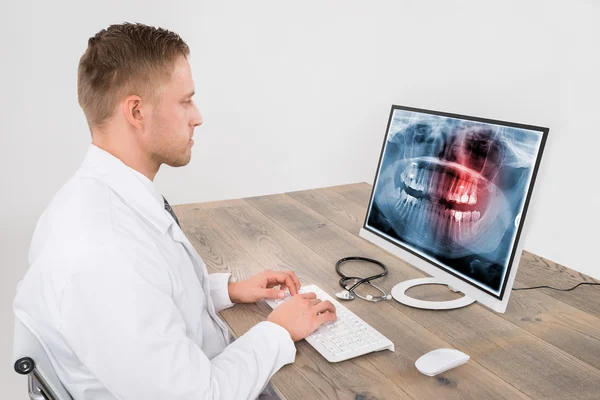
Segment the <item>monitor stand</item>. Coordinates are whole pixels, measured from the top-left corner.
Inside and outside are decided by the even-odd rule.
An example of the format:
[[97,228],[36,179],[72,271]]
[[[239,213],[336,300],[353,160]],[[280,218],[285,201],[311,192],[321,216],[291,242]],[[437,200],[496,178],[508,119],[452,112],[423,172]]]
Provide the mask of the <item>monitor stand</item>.
[[436,284],[447,285],[449,289],[455,292],[459,292],[437,278],[429,277],[431,278],[423,278],[408,280],[400,283],[394,286],[391,291],[391,295],[396,301],[409,306],[423,309],[442,310],[454,309],[464,307],[473,303],[475,300],[466,296],[466,295],[460,298],[448,301],[433,301],[421,300],[410,297],[405,293],[409,288],[421,285],[430,284]]

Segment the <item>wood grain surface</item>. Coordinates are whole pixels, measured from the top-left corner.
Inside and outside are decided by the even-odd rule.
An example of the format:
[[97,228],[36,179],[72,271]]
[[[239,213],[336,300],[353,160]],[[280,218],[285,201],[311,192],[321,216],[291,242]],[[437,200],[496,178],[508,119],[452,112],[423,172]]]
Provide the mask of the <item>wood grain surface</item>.
[[[498,314],[476,303],[463,309],[446,311],[419,310],[394,302],[371,303],[359,299],[343,304],[394,342],[397,351],[381,351],[338,363],[329,363],[305,341],[297,342],[296,363],[283,367],[273,378],[273,383],[284,399],[574,399],[600,399],[600,286],[583,286],[571,292],[558,292],[545,289],[512,292],[506,314]],[[399,281],[426,276],[421,271],[358,236],[370,197],[371,185],[364,183],[227,201],[174,206],[185,233],[206,263],[210,272],[230,272],[239,280],[266,269],[294,270],[303,284],[316,284],[331,295],[340,290],[334,264],[339,259],[352,254],[371,257],[386,263],[390,273],[378,282],[388,291]],[[528,252],[523,252],[514,287],[541,285],[569,287],[581,281],[595,280]],[[419,374],[414,365],[416,359],[427,352],[440,347],[456,348],[472,356],[469,363],[434,377]],[[271,309],[262,301],[255,304],[237,305],[220,313],[234,336],[238,337],[267,316]],[[424,299],[450,299],[459,296],[440,285],[429,285],[411,289],[412,296]],[[368,274],[369,265],[351,267]]]

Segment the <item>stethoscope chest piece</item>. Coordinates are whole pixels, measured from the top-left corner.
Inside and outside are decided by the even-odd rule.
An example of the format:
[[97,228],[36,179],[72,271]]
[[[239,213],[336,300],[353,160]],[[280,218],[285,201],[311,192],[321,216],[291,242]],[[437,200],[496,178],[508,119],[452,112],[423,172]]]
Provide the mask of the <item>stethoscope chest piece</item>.
[[343,291],[336,293],[336,297],[342,300],[353,300],[355,297],[355,295],[347,290],[343,290]]

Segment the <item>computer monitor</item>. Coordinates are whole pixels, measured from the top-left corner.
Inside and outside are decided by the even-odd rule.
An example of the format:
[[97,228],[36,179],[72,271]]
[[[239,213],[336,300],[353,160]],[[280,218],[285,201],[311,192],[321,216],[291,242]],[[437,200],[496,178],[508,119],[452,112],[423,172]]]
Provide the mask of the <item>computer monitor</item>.
[[[522,251],[525,219],[544,146],[549,129],[540,127],[400,106],[392,106],[366,216],[359,235],[434,277],[399,283],[392,291],[393,298],[403,303],[420,308],[445,309],[461,307],[477,301],[498,312],[505,312]],[[404,293],[409,287],[424,283],[446,283],[452,290],[463,292],[465,297],[448,302],[428,302],[409,297]]]

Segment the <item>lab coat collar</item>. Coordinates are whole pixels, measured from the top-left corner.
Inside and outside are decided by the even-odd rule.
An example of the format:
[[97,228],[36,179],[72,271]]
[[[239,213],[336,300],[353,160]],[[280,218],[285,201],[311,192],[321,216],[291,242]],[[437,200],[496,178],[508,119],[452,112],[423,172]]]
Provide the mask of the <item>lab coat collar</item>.
[[130,167],[128,167],[134,174],[143,184],[147,190],[153,197],[161,207],[164,207],[164,198],[157,190],[155,186],[153,181],[152,181],[143,174],[136,170]]
[[133,170],[116,157],[91,143],[82,165],[82,169],[83,173],[96,178],[108,185],[113,190],[126,202],[142,216],[152,223],[160,233],[165,234],[174,221],[161,205],[157,203],[155,197],[144,184],[135,174]]

